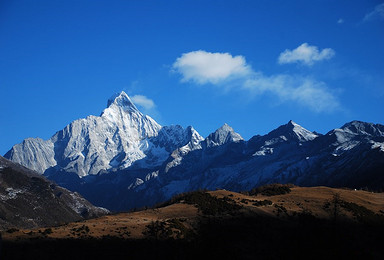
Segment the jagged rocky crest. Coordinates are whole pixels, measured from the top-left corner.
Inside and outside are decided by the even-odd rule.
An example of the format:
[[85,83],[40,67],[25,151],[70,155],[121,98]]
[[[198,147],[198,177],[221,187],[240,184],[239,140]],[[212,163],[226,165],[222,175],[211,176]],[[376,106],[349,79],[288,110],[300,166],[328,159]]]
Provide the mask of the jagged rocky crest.
[[213,133],[212,133],[206,138],[205,143],[207,147],[218,146],[222,145],[229,142],[236,142],[245,140],[239,135],[239,134],[234,131],[232,127],[231,127],[225,123],[223,126],[218,129]]
[[324,135],[312,132],[291,121],[263,136],[256,135],[247,141],[226,124],[204,138],[192,127],[170,126],[161,126],[151,118],[141,113],[132,102],[126,93],[122,92],[108,100],[108,106],[99,117],[93,116],[76,120],[47,140],[29,138],[14,146],[5,156],[10,159],[45,175],[65,187],[79,192],[95,204],[115,210],[122,210],[154,204],[165,200],[178,193],[204,188],[209,189],[224,188],[236,191],[250,189],[258,185],[275,182],[312,186],[316,185],[343,186],[354,188],[368,187],[377,189],[384,188],[384,125],[354,121],[346,124],[339,129],[335,129]]
[[287,140],[292,140],[302,142],[311,141],[317,137],[318,137],[318,135],[308,130],[297,124],[291,120],[287,123],[288,124],[283,125],[269,133],[268,136],[271,138],[280,138],[278,137],[284,138]]
[[125,92],[121,93],[108,100],[108,106],[99,117],[95,116],[89,116],[84,119],[76,120],[57,133],[48,140],[44,140],[37,138],[30,138],[25,140],[20,144],[15,145],[4,157],[21,164],[40,173],[49,175],[50,173],[62,170],[75,173],[80,177],[95,175],[107,170],[115,168],[122,169],[132,166],[136,163],[146,167],[151,167],[159,165],[166,159],[173,150],[188,143],[192,137],[191,128],[184,129],[180,126],[174,126],[162,127],[151,118],[141,113],[136,107]]

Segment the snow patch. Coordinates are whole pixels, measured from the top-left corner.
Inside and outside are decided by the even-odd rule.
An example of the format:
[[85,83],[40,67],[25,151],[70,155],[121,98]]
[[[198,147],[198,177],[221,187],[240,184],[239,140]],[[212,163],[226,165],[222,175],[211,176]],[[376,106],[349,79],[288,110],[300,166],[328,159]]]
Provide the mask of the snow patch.
[[301,141],[310,141],[318,137],[319,136],[310,131],[304,128],[292,121],[291,120],[291,124],[295,127],[293,127],[293,131],[299,139]]
[[9,188],[6,189],[7,195],[0,195],[0,199],[4,201],[7,200],[12,199],[16,199],[18,194],[22,194],[25,193],[25,190]]
[[380,149],[381,152],[384,152],[384,142],[378,142],[370,141],[371,145],[372,143],[371,149]]
[[351,150],[352,149],[360,144],[360,142],[358,141],[348,141],[350,142],[345,142],[338,146],[334,151],[334,153],[339,155],[345,151]]
[[138,178],[136,178],[135,182],[134,182],[128,186],[128,190],[134,189],[139,186],[145,183],[144,182],[142,179]]
[[146,175],[145,180],[145,181],[149,181],[150,179],[157,178],[159,174],[159,171],[155,171],[151,173]]
[[268,155],[273,153],[273,148],[267,147],[262,147],[262,150],[260,150],[254,153],[252,156],[263,156]]

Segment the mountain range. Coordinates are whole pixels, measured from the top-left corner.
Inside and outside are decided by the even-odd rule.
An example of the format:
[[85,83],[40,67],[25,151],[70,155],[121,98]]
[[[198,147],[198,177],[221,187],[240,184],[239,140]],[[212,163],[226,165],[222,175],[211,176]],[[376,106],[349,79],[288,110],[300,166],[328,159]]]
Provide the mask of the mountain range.
[[260,185],[277,182],[308,186],[326,185],[332,187],[366,188],[379,190],[384,188],[384,125],[353,121],[323,135],[306,129],[292,121],[262,136],[256,135],[246,141],[226,123],[214,132],[204,138],[191,126],[184,128],[178,125],[161,126],[150,117],[140,112],[126,93],[122,92],[108,99],[107,108],[98,116],[92,116],[74,121],[47,140],[36,138],[29,138],[11,148],[4,157],[31,169],[47,177],[67,189],[78,192],[93,204],[117,211],[152,205],[166,200],[177,194],[193,190],[222,188],[235,191],[248,190]]

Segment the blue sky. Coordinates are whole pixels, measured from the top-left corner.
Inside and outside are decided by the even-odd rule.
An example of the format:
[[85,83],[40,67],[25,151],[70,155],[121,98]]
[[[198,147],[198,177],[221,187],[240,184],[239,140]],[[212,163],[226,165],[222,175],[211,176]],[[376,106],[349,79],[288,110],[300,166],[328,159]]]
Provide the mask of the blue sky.
[[349,121],[358,120],[384,124],[384,1],[358,0],[337,1],[333,0],[293,1],[280,0],[238,1],[138,1],[86,1],[38,1],[1,0],[0,8],[0,154],[4,154],[15,144],[28,137],[48,138],[74,120],[89,115],[99,115],[105,107],[109,97],[123,90],[133,97],[139,108],[163,125],[177,124],[194,126],[204,137],[227,122],[246,139],[257,134],[264,134],[292,119],[307,129],[324,133]]

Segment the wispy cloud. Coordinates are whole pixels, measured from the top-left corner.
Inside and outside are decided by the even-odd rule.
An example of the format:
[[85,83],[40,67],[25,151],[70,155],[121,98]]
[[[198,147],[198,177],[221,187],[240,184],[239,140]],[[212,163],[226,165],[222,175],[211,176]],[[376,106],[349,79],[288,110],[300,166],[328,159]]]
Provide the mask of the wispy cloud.
[[240,78],[248,75],[251,71],[250,67],[246,63],[244,56],[233,56],[228,53],[213,53],[200,50],[187,53],[185,53],[174,62],[173,69],[183,76],[183,81],[194,81],[195,83],[202,84],[208,83],[217,84],[229,79]]
[[338,19],[337,23],[339,24],[343,24],[344,22],[345,21],[341,18],[339,19]]
[[161,114],[160,114],[154,101],[151,99],[143,95],[134,95],[130,97],[134,104],[139,107],[140,111],[147,115],[151,116],[151,117],[156,119],[159,122],[163,121],[162,120]]
[[301,63],[305,65],[310,66],[314,64],[315,62],[332,58],[335,54],[334,50],[330,48],[326,48],[320,51],[317,46],[313,46],[306,44],[308,43],[304,43],[295,49],[291,50],[287,49],[279,55],[278,62],[280,64],[297,63]]
[[[340,107],[339,102],[324,82],[314,80],[310,78],[293,76],[284,74],[278,74],[270,76],[266,76],[261,72],[253,70],[246,62],[244,56],[239,56],[234,57],[228,53],[210,53],[203,51],[185,53],[175,61],[173,67],[182,77],[182,82],[191,81],[200,84],[210,83],[216,86],[227,88],[230,86],[247,92],[254,95],[261,95],[269,93],[276,97],[281,101],[286,102],[295,102],[316,112],[330,112],[334,111]],[[237,61],[238,66],[230,66],[225,62],[231,62],[237,57],[242,62]],[[200,62],[185,62],[188,61],[194,61],[196,58]],[[236,67],[237,69],[228,69],[228,67]],[[212,72],[205,73],[207,68]],[[229,84],[235,81],[238,84]],[[202,53],[205,58],[200,58]]]
[[364,23],[365,22],[376,19],[384,19],[384,3],[382,3],[376,6],[375,6],[374,10],[369,13],[367,13],[363,19]]
[[155,104],[153,100],[146,97],[147,96],[141,95],[135,95],[131,97],[131,99],[135,104],[144,108],[148,110],[153,109],[155,106]]
[[303,106],[307,107],[316,112],[331,112],[336,110],[340,107],[339,102],[335,96],[333,95],[324,82],[314,80],[314,79],[302,77],[296,77],[284,74],[274,75],[267,77],[260,73],[256,73],[253,78],[247,80],[244,85],[244,88],[248,89],[252,93],[259,94],[270,93],[278,97],[282,102],[295,102]]

